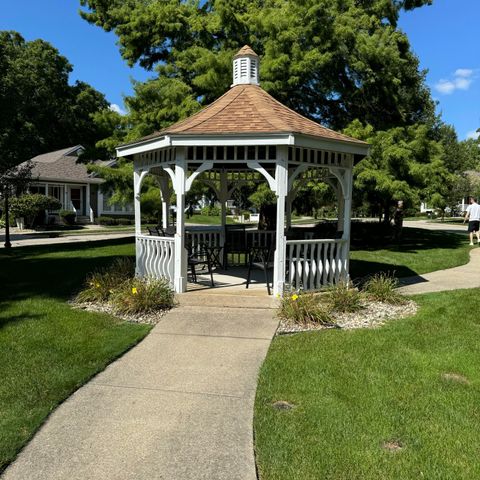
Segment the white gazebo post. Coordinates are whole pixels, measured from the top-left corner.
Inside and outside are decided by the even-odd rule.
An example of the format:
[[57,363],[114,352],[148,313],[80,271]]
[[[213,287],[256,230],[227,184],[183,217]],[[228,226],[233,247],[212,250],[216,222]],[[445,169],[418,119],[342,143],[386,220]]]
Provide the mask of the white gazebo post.
[[140,249],[138,238],[141,234],[141,187],[143,179],[148,172],[134,169],[134,202],[135,224],[136,250],[136,275],[142,275],[144,271],[144,265],[140,263],[140,256],[139,247]]
[[184,148],[177,148],[175,170],[175,175],[174,188],[176,195],[176,224],[175,247],[174,287],[176,293],[181,293],[186,291],[187,279],[187,253],[185,247],[185,238],[184,217],[185,203],[186,181],[186,172],[187,168]]
[[274,259],[273,284],[273,292],[274,296],[283,295],[286,272],[286,248],[285,225],[285,214],[286,200],[288,189],[288,152],[286,147],[279,147],[276,167],[275,178],[277,201],[276,226],[276,247]]

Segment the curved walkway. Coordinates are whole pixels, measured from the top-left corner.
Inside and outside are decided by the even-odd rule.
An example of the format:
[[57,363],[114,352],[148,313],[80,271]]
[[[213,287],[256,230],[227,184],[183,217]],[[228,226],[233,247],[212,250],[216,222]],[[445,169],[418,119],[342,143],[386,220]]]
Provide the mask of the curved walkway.
[[[2,476],[2,480],[149,480],[162,479],[256,480],[253,444],[253,412],[258,370],[266,354],[278,323],[267,304],[262,308],[223,308],[201,305],[183,305],[169,312],[141,343],[76,392],[55,411]],[[238,302],[245,305],[248,296]]]

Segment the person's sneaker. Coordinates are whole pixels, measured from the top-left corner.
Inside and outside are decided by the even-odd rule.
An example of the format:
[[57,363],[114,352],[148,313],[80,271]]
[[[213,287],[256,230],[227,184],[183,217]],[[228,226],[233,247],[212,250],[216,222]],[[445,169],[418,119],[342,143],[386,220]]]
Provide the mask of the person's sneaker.
[[469,245],[472,246],[475,244],[472,242],[471,241]]

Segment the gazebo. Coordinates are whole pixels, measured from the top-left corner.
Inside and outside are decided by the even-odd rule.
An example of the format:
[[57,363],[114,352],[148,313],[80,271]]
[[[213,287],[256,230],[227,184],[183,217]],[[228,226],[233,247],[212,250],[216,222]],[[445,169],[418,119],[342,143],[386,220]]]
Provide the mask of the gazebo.
[[[185,196],[194,181],[202,181],[214,188],[221,206],[221,228],[217,231],[192,232],[192,242],[207,242],[220,248],[225,247],[226,203],[234,190],[247,181],[264,179],[277,197],[276,228],[274,232],[251,231],[252,241],[264,245],[273,241],[274,254],[273,275],[273,295],[282,295],[286,284],[307,290],[314,290],[348,278],[352,185],[352,171],[354,164],[368,154],[368,144],[329,129],[296,113],[276,100],[259,86],[259,58],[250,47],[244,46],[235,56],[233,62],[233,85],[223,96],[196,114],[167,128],[136,141],[117,147],[117,155],[133,159],[137,274],[169,278],[176,292],[185,292],[187,287],[187,261],[185,219]],[[329,239],[287,239],[287,233],[291,225],[292,202],[300,184],[314,180],[329,182],[337,194],[338,204],[338,234]],[[169,200],[172,186],[176,197],[176,224],[174,236],[142,235],[140,199],[142,181],[148,173],[157,177],[162,197],[163,227],[168,227]]]

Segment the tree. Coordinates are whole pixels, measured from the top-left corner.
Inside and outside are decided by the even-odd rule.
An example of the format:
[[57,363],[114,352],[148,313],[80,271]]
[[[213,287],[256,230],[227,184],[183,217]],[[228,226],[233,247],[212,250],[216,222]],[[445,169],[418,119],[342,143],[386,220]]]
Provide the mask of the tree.
[[354,169],[357,202],[366,202],[372,206],[377,206],[386,223],[390,222],[390,210],[395,201],[403,200],[406,208],[416,207],[422,201],[435,201],[438,205],[447,196],[450,186],[454,180],[453,174],[449,173],[443,161],[444,151],[441,143],[433,139],[431,129],[426,125],[421,124],[404,127],[399,127],[383,131],[376,132],[371,125],[362,125],[360,121],[355,121],[346,129],[345,133],[367,141],[371,144],[371,151],[368,157],[359,163]]
[[145,1],[141,0],[80,0],[81,5],[87,8],[80,13],[87,21],[117,34],[122,56],[132,65],[138,62],[147,69],[156,69],[159,78],[135,85],[136,96],[126,100],[131,112],[130,120],[138,136],[151,132],[184,117],[223,94],[231,83],[231,58],[247,42],[262,56],[261,73],[263,87],[279,100],[303,114],[338,129],[345,127],[356,118],[361,118],[379,130],[421,122],[433,116],[434,107],[417,59],[411,51],[407,37],[396,27],[400,12],[431,4],[432,0],[238,0],[182,0]]
[[0,31],[0,175],[20,163],[38,154],[76,144],[83,144],[87,147],[94,145],[105,133],[97,131],[97,127],[91,120],[92,114],[108,107],[108,103],[102,94],[84,82],[77,82],[73,85],[69,85],[68,78],[72,68],[67,59],[59,54],[55,48],[43,40],[26,41],[17,32]]

